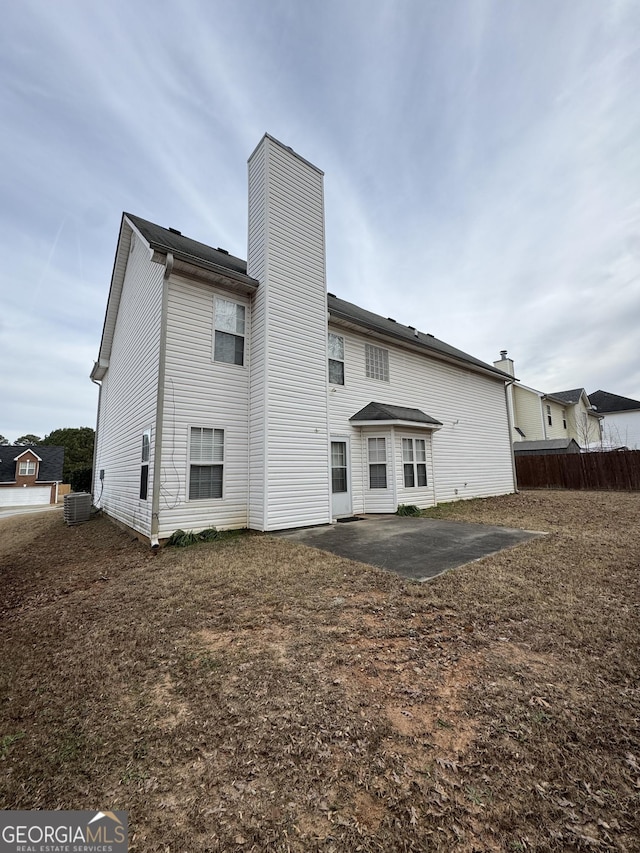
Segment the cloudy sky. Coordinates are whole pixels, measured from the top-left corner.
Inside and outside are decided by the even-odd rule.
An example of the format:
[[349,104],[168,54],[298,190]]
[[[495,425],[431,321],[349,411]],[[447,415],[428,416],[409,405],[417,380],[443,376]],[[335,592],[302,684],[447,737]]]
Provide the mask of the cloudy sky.
[[124,209],[246,258],[246,159],[266,130],[325,171],[328,286],[337,296],[422,329],[490,363],[506,348],[522,381],[541,390],[604,389],[640,400],[640,4],[633,0],[285,0],[108,0],[22,0],[4,7],[0,46],[0,364],[0,432],[12,440],[27,431],[42,435],[60,427],[94,425],[97,390],[87,377],[98,350],[121,213]]

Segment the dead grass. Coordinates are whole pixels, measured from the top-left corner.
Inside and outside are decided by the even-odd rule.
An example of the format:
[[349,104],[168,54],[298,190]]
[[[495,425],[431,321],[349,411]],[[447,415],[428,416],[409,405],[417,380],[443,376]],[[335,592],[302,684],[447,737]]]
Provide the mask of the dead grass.
[[167,549],[156,556],[102,519],[68,529],[55,514],[0,521],[0,643],[0,808],[117,808],[129,811],[131,851],[425,851],[640,850],[639,641],[640,495],[605,493],[530,492],[437,509],[446,517],[550,531],[550,535],[446,574],[424,586],[284,540],[254,534],[182,550]]

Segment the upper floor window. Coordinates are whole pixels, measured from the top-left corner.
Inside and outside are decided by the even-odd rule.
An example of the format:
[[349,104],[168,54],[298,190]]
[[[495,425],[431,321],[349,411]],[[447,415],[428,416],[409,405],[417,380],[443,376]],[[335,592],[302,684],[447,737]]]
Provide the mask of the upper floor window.
[[31,476],[35,474],[36,469],[36,465],[35,461],[31,460],[28,460],[19,462],[19,476]]
[[426,441],[423,439],[402,438],[402,446],[404,477],[404,484],[406,488],[421,487],[427,487],[426,446]]
[[198,427],[192,427],[190,433],[190,443],[189,458],[190,462],[189,479],[189,500],[202,499],[222,498],[224,451],[224,430]]
[[550,405],[546,405],[546,407],[547,421],[549,426],[552,426],[552,420],[551,409]]
[[235,302],[215,296],[214,343],[214,361],[240,365],[244,365],[245,319],[245,306]]
[[365,344],[365,357],[366,377],[385,381],[389,381],[389,365],[388,350],[368,344]]
[[331,384],[344,385],[344,337],[329,332],[328,339],[328,363],[329,381]]
[[562,415],[563,427],[566,431],[567,428],[566,411],[566,409],[563,409],[562,411]]

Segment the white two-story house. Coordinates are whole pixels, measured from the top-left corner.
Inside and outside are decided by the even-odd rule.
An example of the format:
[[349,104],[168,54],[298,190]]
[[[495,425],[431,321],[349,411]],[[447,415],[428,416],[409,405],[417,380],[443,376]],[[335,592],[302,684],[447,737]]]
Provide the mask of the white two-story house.
[[326,292],[323,172],[266,134],[249,159],[249,222],[247,262],[135,216],[123,213],[100,350],[90,377],[100,385],[93,489],[94,503],[112,517],[156,543],[177,529],[250,528],[264,531],[329,523],[334,519],[359,513],[392,513],[401,503],[426,507],[437,502],[512,492],[516,490],[506,397],[509,377],[502,371],[409,326],[375,315]]

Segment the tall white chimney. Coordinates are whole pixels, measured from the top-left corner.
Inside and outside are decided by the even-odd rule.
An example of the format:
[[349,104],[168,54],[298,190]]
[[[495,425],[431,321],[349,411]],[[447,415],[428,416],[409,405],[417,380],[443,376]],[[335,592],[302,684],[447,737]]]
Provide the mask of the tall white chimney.
[[327,374],[327,299],[326,288],[323,172],[266,133],[249,159],[248,274],[261,282],[254,296],[251,314],[250,395],[249,527],[269,530],[331,522]]
[[493,362],[494,367],[508,374],[513,377],[515,377],[514,363],[512,359],[508,358],[507,354],[507,350],[502,350],[500,353],[500,359]]

